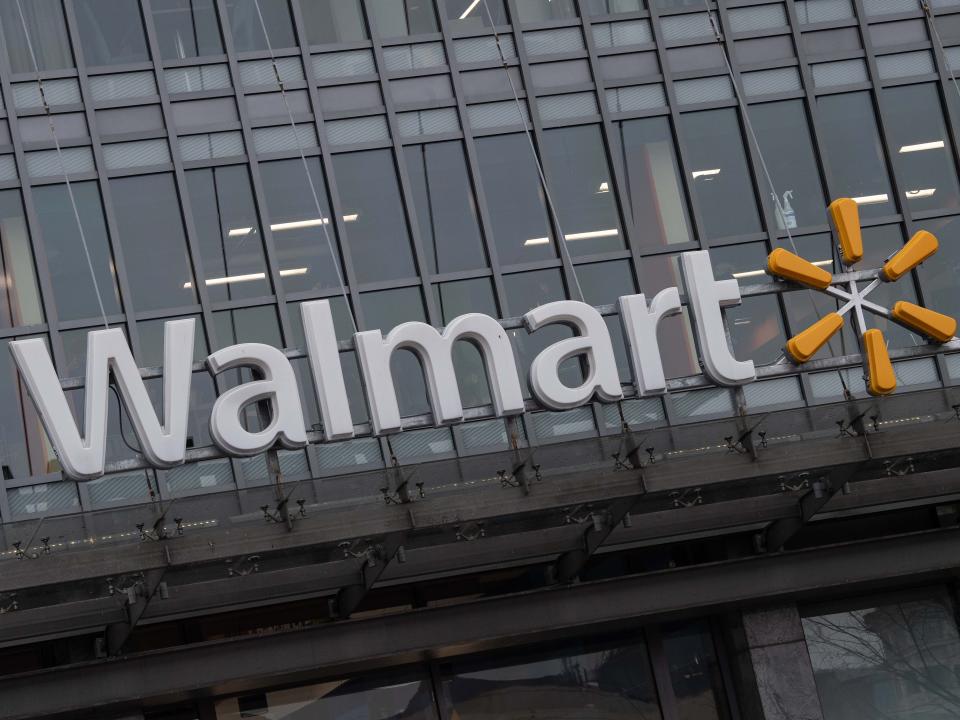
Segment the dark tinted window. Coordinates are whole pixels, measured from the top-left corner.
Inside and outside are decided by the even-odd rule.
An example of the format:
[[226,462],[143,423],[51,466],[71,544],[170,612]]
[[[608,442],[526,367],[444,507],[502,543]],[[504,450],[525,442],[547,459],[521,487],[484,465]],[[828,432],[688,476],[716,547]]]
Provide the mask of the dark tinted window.
[[74,0],[80,43],[86,63],[92,66],[146,62],[150,60],[143,28],[139,3],[110,0]]
[[[0,5],[0,19],[12,73],[28,73],[73,67],[73,59],[62,8],[61,0],[18,0],[1,0]],[[36,59],[37,69],[31,54],[31,46]]]
[[166,60],[220,54],[223,50],[214,0],[152,0],[151,5],[155,29],[161,57]]

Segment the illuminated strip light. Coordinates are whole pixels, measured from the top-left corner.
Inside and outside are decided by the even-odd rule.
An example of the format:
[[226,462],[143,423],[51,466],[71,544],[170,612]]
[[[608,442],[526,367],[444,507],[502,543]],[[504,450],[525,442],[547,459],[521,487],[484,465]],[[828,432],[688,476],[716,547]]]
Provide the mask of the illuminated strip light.
[[[761,276],[767,274],[766,270],[758,269],[760,270],[744,271],[732,274],[732,277],[738,279]],[[831,265],[834,260],[829,259],[825,260],[813,261],[811,264],[817,266]]]
[[466,8],[459,18],[461,20],[465,19],[477,6],[481,0],[473,0],[470,5]]
[[[586,232],[565,234],[565,240],[570,241],[617,236],[619,235],[619,229],[605,229],[607,230],[588,231]],[[551,241],[549,237],[538,237],[529,239],[524,242],[524,246],[531,246],[547,244]]]
[[935,141],[914,144],[901,146],[898,153],[906,153],[937,149],[941,149],[945,147],[945,144],[943,140]]
[[[248,274],[220,277],[206,279],[203,283],[207,286],[214,286],[245,282],[260,280],[266,279],[265,273],[260,272]],[[281,269],[279,273],[281,277],[296,276],[308,274],[308,268],[301,268]],[[183,288],[188,289],[193,287],[192,282],[184,282]]]
[[693,179],[696,179],[700,177],[709,177],[718,175],[721,171],[720,167],[714,169],[700,170],[694,171],[693,170],[691,174]]
[[[329,218],[315,218],[313,219],[286,222],[271,224],[270,229],[274,231],[312,227],[323,225],[329,225]],[[253,231],[253,227],[243,227],[229,230],[228,235],[230,237],[245,236]],[[359,216],[358,212],[341,216],[344,222],[355,222]]]
[[935,194],[937,188],[927,188],[926,189],[910,190],[904,192],[906,199],[920,199],[929,197]]
[[851,198],[859,205],[875,204],[887,202],[889,199],[887,193],[872,195],[862,196]]

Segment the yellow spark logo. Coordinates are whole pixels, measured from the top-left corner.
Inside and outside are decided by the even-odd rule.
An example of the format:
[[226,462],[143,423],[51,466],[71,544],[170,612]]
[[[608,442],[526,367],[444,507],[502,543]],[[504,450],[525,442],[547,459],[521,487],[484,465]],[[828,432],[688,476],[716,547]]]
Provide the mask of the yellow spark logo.
[[[789,340],[785,351],[793,361],[799,364],[807,362],[845,325],[844,315],[851,311],[855,319],[864,351],[868,390],[873,395],[887,395],[896,388],[896,378],[882,331],[875,328],[867,329],[864,311],[889,319],[937,343],[945,343],[953,338],[957,329],[957,319],[905,301],[897,301],[891,310],[865,299],[883,282],[895,282],[934,254],[938,248],[938,240],[930,232],[920,230],[898,251],[886,260],[877,277],[861,290],[852,278],[837,283],[831,273],[782,248],[774,250],[768,257],[767,270],[771,275],[817,290],[835,298],[842,303],[836,312],[831,312]],[[849,268],[863,258],[863,243],[857,204],[851,198],[840,198],[829,205],[830,220],[838,239],[842,263]]]

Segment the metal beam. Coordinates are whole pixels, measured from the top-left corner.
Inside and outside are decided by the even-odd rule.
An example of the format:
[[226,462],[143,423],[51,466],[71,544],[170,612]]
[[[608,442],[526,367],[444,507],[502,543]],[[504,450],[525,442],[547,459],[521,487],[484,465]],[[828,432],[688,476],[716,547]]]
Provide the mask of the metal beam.
[[336,617],[343,619],[349,618],[359,606],[392,561],[400,552],[405,537],[405,533],[398,532],[390,534],[383,538],[382,542],[368,546],[362,552],[363,556],[360,571],[360,581],[341,588],[336,597],[335,608]]
[[578,577],[594,553],[620,524],[639,500],[641,495],[614,500],[603,512],[591,512],[587,521],[587,527],[582,536],[580,546],[561,555],[554,564],[554,578],[557,583],[564,584],[572,582]]
[[747,602],[767,602],[786,598],[825,597],[834,586],[847,592],[953,575],[960,569],[960,533],[948,529],[897,537],[658,572],[624,579],[579,584],[547,590],[332,624],[259,637],[244,637],[182,646],[105,661],[98,661],[0,678],[4,718],[15,720],[156,699],[171,700],[190,697],[197,692],[238,692],[261,686],[268,677],[271,684],[310,678],[342,676],[363,670],[497,646],[508,645],[582,630],[711,609]]

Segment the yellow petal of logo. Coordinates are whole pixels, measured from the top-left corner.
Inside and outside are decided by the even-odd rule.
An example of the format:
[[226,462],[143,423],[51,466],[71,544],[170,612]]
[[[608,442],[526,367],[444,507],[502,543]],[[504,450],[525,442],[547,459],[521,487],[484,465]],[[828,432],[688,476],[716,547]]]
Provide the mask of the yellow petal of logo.
[[[891,310],[865,299],[883,282],[895,282],[935,253],[938,248],[938,240],[930,233],[921,229],[903,247],[886,261],[873,280],[862,289],[850,278],[838,280],[829,272],[782,248],[776,249],[768,255],[767,272],[772,275],[824,293],[837,299],[840,306],[836,312],[829,313],[789,340],[785,352],[796,363],[801,364],[810,360],[845,324],[844,314],[851,313],[855,319],[865,356],[864,360],[868,391],[875,396],[890,394],[896,387],[896,377],[887,349],[886,341],[881,330],[866,328],[865,311],[893,321],[937,343],[946,343],[956,335],[957,319],[905,301],[898,301]],[[829,214],[839,245],[841,259],[844,265],[850,266],[863,258],[863,243],[857,203],[849,198],[841,198],[830,204]]]

